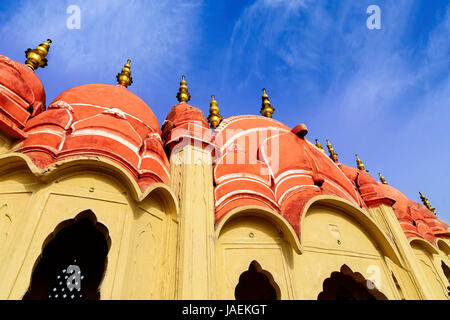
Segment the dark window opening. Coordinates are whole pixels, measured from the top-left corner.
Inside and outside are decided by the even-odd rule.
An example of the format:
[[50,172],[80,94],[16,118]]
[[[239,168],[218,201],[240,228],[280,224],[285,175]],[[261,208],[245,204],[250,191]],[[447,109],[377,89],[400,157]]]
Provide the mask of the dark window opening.
[[243,272],[239,278],[239,282],[235,290],[235,296],[236,300],[277,300],[278,296],[277,292],[279,292],[278,286],[274,283],[271,275],[261,269],[260,265],[254,260],[250,265],[248,271]]
[[449,285],[448,287],[447,285],[448,294],[450,297],[450,268],[442,261],[441,260],[441,265],[444,273],[448,281]]
[[101,225],[96,223],[96,219],[92,212],[88,211],[81,214],[70,223],[65,222],[66,226],[59,231],[45,246],[33,273],[29,289],[22,299],[27,300],[100,300],[99,286],[102,280],[107,261],[106,259],[109,248],[109,239],[106,229],[103,225],[104,230],[100,231]]
[[444,273],[450,285],[450,268],[442,261],[441,260],[441,265]]
[[361,274],[352,272],[347,266],[343,265],[340,272],[333,272],[330,277],[325,280],[323,284],[323,291],[318,296],[317,300],[388,300],[381,292],[376,289],[368,289],[367,284],[370,282],[372,287],[373,283],[369,281],[364,279]]

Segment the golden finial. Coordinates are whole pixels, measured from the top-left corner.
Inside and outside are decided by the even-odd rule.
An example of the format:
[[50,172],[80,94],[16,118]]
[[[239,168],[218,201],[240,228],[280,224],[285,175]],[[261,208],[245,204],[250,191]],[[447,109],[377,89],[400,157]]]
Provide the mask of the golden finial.
[[355,155],[356,157],[357,168],[360,170],[365,170],[364,164],[362,162],[359,158],[357,154]]
[[338,162],[337,155],[339,154],[335,153],[335,152],[331,144],[327,138],[326,142],[327,140],[327,147],[330,154],[330,158],[335,162]]
[[128,59],[127,62],[122,69],[120,73],[118,73],[116,77],[117,77],[118,84],[123,86],[126,87],[127,87],[132,84],[133,81],[132,81],[130,65],[131,61],[132,60]]
[[219,109],[214,95],[211,96],[212,99],[211,99],[209,111],[210,113],[208,117],[208,121],[210,124],[211,128],[215,129],[220,123],[221,122],[223,118],[222,117],[219,113]]
[[262,106],[260,112],[263,116],[271,118],[275,110],[271,104],[268,96],[266,93],[265,88],[263,88],[262,102]]
[[325,151],[322,146],[320,142],[319,143],[318,139],[315,139],[316,143],[316,147],[320,149],[324,154],[325,152]]
[[388,185],[388,184],[385,179],[384,176],[383,177],[381,173],[379,173],[380,181],[382,184]]
[[190,93],[189,95],[187,84],[185,80],[185,76],[183,74],[182,79],[180,82],[180,85],[179,90],[176,97],[181,104],[181,102],[185,102],[187,103],[190,99]]
[[435,214],[436,214],[435,212],[435,208],[432,208],[430,203],[426,197],[420,192],[419,191],[420,197],[421,199],[423,204],[427,207],[427,209],[431,211]]
[[47,38],[47,41],[42,43],[37,47],[34,49],[28,48],[25,52],[26,58],[25,64],[33,70],[35,70],[40,67],[44,68],[47,64],[48,61],[47,61],[46,57],[48,53],[50,46],[51,40]]

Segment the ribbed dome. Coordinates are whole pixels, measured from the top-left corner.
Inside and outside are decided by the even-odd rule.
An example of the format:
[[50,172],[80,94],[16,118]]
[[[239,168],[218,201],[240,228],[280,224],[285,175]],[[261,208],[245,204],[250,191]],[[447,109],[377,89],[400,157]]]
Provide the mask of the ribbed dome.
[[208,128],[208,123],[206,119],[201,110],[188,104],[183,102],[175,105],[171,110],[167,116],[166,121],[174,123],[180,123],[189,121],[193,122],[197,121]]
[[218,157],[214,165],[214,178],[217,185],[215,189],[216,203],[216,218],[220,219],[225,214],[234,208],[245,205],[261,205],[280,212],[292,225],[299,233],[299,224],[301,209],[305,202],[314,196],[324,194],[337,196],[352,202],[358,206],[362,206],[363,202],[354,186],[337,165],[304,137],[306,126],[300,125],[292,130],[283,124],[271,118],[249,115],[232,117],[224,119],[217,129],[214,139]]
[[163,125],[162,132],[162,136],[165,143],[166,147],[171,148],[179,142],[183,137],[186,143],[189,139],[193,140],[202,141],[206,143],[210,143],[211,136],[207,120],[206,119],[201,110],[186,103],[182,102],[174,106],[169,113]]
[[160,132],[160,128],[156,118],[148,106],[138,97],[122,86],[117,86],[102,84],[90,84],[72,88],[62,93],[48,106],[47,110],[28,121],[24,130],[28,136],[17,147],[17,151],[27,154],[38,167],[44,167],[64,159],[97,156],[113,160],[121,165],[134,176],[143,190],[155,182],[169,182],[168,161],[164,152]]
[[114,108],[119,109],[127,114],[140,120],[160,134],[160,129],[159,124],[155,116],[149,107],[144,101],[127,89],[121,86],[104,84],[86,84],[88,85],[77,86],[65,91],[55,98],[54,102],[61,100],[73,106],[77,106],[77,117],[84,118],[93,114],[98,113],[98,107],[111,109]]
[[36,74],[28,67],[18,62],[12,60],[4,56],[0,55],[0,84],[10,90],[31,105],[36,102],[40,102],[41,104],[45,104],[45,92],[42,83]]
[[0,54],[0,128],[11,137],[16,138],[22,138],[26,136],[22,130],[30,117],[38,114],[45,109],[45,92],[41,81],[30,68],[18,62],[12,60]]
[[435,244],[437,234],[444,232],[448,232],[448,226],[440,221],[432,212],[422,205],[410,200],[402,193],[394,187],[377,182],[370,174],[361,170],[357,176],[357,180],[361,194],[366,203],[377,202],[387,199],[393,203],[393,209],[407,237],[421,237]]
[[44,87],[39,77],[35,73],[35,72],[25,65],[20,63],[16,62],[16,68],[20,71],[22,78],[30,88],[33,94],[34,99],[32,103],[33,107],[33,116],[40,112],[44,110],[46,98]]

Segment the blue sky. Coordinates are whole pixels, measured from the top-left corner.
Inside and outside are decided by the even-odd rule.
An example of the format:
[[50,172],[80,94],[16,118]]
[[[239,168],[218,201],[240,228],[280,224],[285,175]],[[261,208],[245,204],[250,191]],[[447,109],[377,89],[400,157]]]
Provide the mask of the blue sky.
[[[450,2],[442,0],[343,0],[339,1],[301,0],[220,0],[96,1],[57,0],[49,1],[0,0],[0,53],[19,61],[24,61],[24,50],[48,38],[53,40],[49,56],[49,66],[37,71],[46,88],[47,104],[63,91],[73,86],[90,83],[115,83],[115,76],[129,57],[132,61],[133,86],[128,87],[149,105],[161,123],[173,105],[181,75],[185,73],[192,98],[190,103],[208,113],[210,95],[215,94],[223,117],[244,114],[259,114],[261,100],[261,88],[265,87],[276,110],[273,117],[291,127],[304,122],[309,128],[308,138],[313,142],[316,137],[325,145],[326,137],[331,140],[341,162],[354,166],[356,152],[372,175],[382,172],[389,183],[403,192],[411,199],[419,201],[419,190],[427,196],[441,218],[450,222]],[[381,8],[381,30],[370,30],[366,27],[367,7],[373,4]],[[72,31],[66,27],[68,5],[78,5],[81,10],[81,29]]]

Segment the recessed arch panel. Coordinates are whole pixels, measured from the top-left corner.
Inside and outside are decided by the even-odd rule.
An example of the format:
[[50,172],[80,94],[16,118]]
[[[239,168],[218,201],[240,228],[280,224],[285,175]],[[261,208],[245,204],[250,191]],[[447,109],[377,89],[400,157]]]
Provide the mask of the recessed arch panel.
[[240,275],[238,284],[236,285],[235,294],[236,300],[278,300],[280,296],[280,288],[274,280],[272,275],[267,270],[263,270],[260,264],[254,259],[250,264],[248,270],[245,271]]
[[216,259],[217,299],[234,299],[236,287],[241,276],[248,271],[251,280],[251,275],[270,280],[276,290],[278,299],[293,299],[292,277],[290,273],[295,252],[285,237],[283,229],[270,220],[257,214],[237,214],[223,225],[216,241]]
[[103,225],[98,223],[94,213],[89,209],[77,215],[74,219],[64,221],[60,223],[44,242],[42,252],[34,266],[29,288],[23,298],[25,300],[96,300],[100,298],[99,286],[103,278],[107,263],[107,254],[111,245],[108,229]]
[[339,271],[332,272],[329,278],[326,279],[323,283],[323,291],[318,296],[318,300],[387,300],[387,297],[375,287],[374,283],[364,278],[360,273],[352,271],[348,266],[344,264]]
[[[380,249],[382,253],[390,258],[395,263],[400,266],[404,267],[398,251],[385,234],[376,223],[369,215],[370,214],[346,200],[333,196],[317,196],[308,201],[303,210],[301,218],[300,241],[303,247],[305,243],[304,239],[306,232],[312,232],[312,230],[307,230],[305,221],[308,214],[311,213],[311,209],[318,208],[322,208],[324,213],[328,212],[334,215],[339,216],[345,219],[366,235],[367,239],[374,243],[375,246]],[[330,233],[338,237],[338,230],[335,230],[333,223],[327,223],[329,226]],[[336,244],[339,239],[336,238]]]

